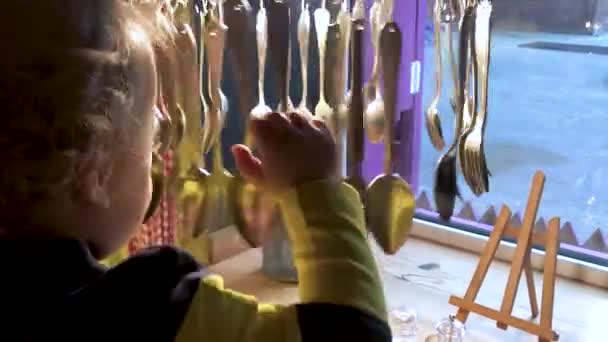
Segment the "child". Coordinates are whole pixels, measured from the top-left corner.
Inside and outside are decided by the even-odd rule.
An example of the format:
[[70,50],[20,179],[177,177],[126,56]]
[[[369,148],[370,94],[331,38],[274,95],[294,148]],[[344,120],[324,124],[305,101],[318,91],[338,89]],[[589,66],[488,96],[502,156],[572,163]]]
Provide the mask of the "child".
[[233,152],[241,174],[256,185],[275,194],[284,212],[299,274],[300,304],[289,306],[260,305],[253,298],[223,289],[221,278],[209,274],[186,253],[167,247],[150,249],[108,270],[96,262],[121,247],[140,225],[150,199],[150,181],[156,76],[152,42],[156,36],[151,20],[124,0],[13,0],[0,2],[0,35],[5,39],[0,61],[0,97],[2,101],[0,199],[0,341],[312,341],[390,341],[381,282],[365,237],[362,206],[355,191],[334,179],[335,147],[325,124],[294,114],[272,114],[251,124],[261,157],[257,160],[245,146],[234,146]]

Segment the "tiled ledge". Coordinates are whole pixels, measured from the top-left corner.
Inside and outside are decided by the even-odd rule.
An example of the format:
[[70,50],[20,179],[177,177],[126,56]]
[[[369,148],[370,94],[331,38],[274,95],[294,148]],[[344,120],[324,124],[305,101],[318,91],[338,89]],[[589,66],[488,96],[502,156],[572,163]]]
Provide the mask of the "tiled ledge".
[[[590,257],[602,260],[608,265],[608,240],[598,227],[585,242],[579,239],[571,222],[565,222],[560,229],[561,248],[575,253],[584,254],[589,254]],[[475,213],[470,202],[466,202],[462,208],[455,216],[453,220],[456,225],[461,226],[471,226],[475,229],[490,231],[495,223],[497,216],[497,209],[492,205],[482,213]],[[431,202],[427,193],[423,191],[418,197],[416,203],[417,208],[424,217],[432,218],[437,215],[433,212]],[[545,232],[547,228],[545,218],[539,217],[535,225],[534,230],[538,232]],[[511,219],[511,225],[516,226],[521,226],[521,213],[515,212]]]

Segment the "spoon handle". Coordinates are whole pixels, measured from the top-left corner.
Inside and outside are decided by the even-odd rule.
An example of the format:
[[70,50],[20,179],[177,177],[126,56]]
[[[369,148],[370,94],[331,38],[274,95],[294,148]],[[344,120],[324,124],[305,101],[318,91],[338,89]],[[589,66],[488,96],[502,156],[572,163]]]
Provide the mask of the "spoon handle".
[[308,91],[308,61],[309,51],[310,29],[310,13],[308,7],[308,5],[304,5],[305,1],[306,0],[302,0],[303,7],[298,23],[298,37],[300,52],[301,69],[302,87],[302,95],[300,107],[305,107],[307,103]]
[[271,0],[268,9],[268,41],[269,47],[279,82],[279,95],[281,107],[278,111],[286,112],[288,105],[288,80],[289,38],[290,9],[288,4],[284,2],[279,2]]
[[236,67],[235,74],[237,78],[239,90],[239,109],[242,114],[248,114],[255,105],[254,92],[255,87],[253,74],[254,72],[254,66],[251,62],[251,57],[253,37],[253,11],[247,0],[227,0],[225,4],[226,8],[225,17],[228,28],[228,34],[227,38],[228,50],[233,63]]
[[352,13],[352,18],[355,20],[365,20],[365,5],[363,0],[356,0],[353,6]]
[[469,61],[471,45],[470,47],[472,11],[469,7],[464,11],[464,15],[460,24],[460,33],[458,55],[459,53],[458,64],[458,78],[459,78],[457,111],[454,130],[455,134],[454,140],[446,153],[447,154],[456,152],[456,147],[458,144],[462,129],[465,110],[465,102],[467,83],[469,71],[469,63],[474,63],[470,59]]
[[183,24],[178,31],[176,42],[180,50],[180,71],[181,81],[183,85],[182,100],[182,109],[184,110],[185,118],[184,126],[185,130],[184,138],[179,146],[179,166],[178,170],[182,175],[189,171],[192,166],[198,167],[202,156],[201,125],[201,109],[199,101],[199,88],[197,54],[195,39],[194,34],[188,24]]
[[483,1],[477,6],[476,13],[475,36],[475,54],[477,61],[477,75],[479,91],[479,110],[475,119],[481,121],[481,124],[485,126],[485,120],[488,108],[488,90],[489,74],[490,52],[490,38],[491,30],[490,21],[492,9],[492,4],[488,1]]
[[226,40],[226,35],[227,27],[223,25],[211,12],[206,32],[206,42],[209,70],[209,91],[212,110],[216,110],[221,108],[220,88],[221,84],[224,58],[224,51]]
[[320,98],[319,102],[325,102],[325,87],[326,47],[328,28],[330,21],[330,15],[328,11],[324,6],[314,11],[314,17],[317,36],[318,47],[319,53],[319,65],[320,75],[319,80]]
[[257,14],[256,27],[256,35],[258,58],[258,88],[259,104],[265,105],[264,89],[265,73],[265,68],[267,48],[267,44],[268,26],[266,10],[263,6],[263,1],[261,1],[259,10]]
[[435,0],[435,5],[433,11],[433,17],[435,45],[435,62],[436,66],[435,71],[435,95],[431,103],[432,106],[436,106],[439,102],[441,95],[442,71],[442,53],[441,34],[441,30],[443,26],[440,20],[440,5],[442,0]]
[[349,153],[349,159],[358,171],[363,159],[364,137],[363,116],[363,99],[362,88],[363,68],[362,52],[363,46],[364,20],[354,20],[351,37],[351,49],[352,53],[351,68],[351,101],[348,139]]
[[343,2],[343,7],[338,17],[341,29],[342,35],[341,54],[341,58],[343,61],[341,66],[343,71],[340,78],[342,86],[342,91],[345,93],[348,86],[347,82],[348,78],[348,72],[349,68],[348,64],[349,60],[349,51],[350,37],[352,33],[352,18],[349,11],[346,7],[346,2],[347,1]]
[[325,84],[327,85],[326,92],[328,102],[334,111],[338,109],[339,104],[341,101],[340,91],[342,87],[340,83],[340,76],[343,68],[340,48],[342,37],[342,33],[340,29],[340,24],[335,23],[328,26],[327,37],[325,63],[325,70],[327,70]]
[[394,147],[395,117],[397,95],[398,91],[399,71],[401,60],[402,36],[401,32],[398,26],[395,22],[390,22],[386,24],[381,32],[380,43],[380,53],[382,61],[384,79],[383,86],[385,105],[385,135],[384,139],[385,149],[385,162],[384,169],[386,174],[392,174],[393,170]]
[[378,87],[380,67],[379,43],[380,23],[380,7],[381,5],[379,1],[375,1],[370,10],[369,18],[370,22],[370,32],[373,54],[373,58],[372,73],[369,81],[374,87]]

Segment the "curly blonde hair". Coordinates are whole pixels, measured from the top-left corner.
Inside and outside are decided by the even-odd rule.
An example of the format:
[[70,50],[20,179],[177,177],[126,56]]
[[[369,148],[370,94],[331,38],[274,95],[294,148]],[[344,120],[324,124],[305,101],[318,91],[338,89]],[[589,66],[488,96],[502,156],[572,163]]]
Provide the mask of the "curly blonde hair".
[[0,2],[0,35],[8,41],[0,59],[0,102],[2,113],[0,127],[0,157],[2,168],[0,175],[0,217],[6,217],[13,209],[51,199],[60,191],[69,191],[75,175],[75,167],[80,159],[90,154],[109,149],[117,143],[122,131],[141,115],[151,115],[151,113],[134,113],[139,101],[133,94],[138,84],[136,74],[142,71],[133,58],[133,51],[146,39],[151,45],[160,44],[166,38],[158,24],[159,5],[164,1],[87,0],[48,0],[42,1],[13,0]]

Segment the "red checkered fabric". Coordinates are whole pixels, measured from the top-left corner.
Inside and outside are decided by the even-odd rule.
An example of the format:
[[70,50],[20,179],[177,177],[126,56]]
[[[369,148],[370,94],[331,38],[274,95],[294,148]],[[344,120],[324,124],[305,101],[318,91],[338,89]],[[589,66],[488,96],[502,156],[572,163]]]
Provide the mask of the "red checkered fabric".
[[[130,256],[143,248],[161,245],[172,245],[175,241],[176,215],[176,208],[174,199],[166,193],[164,193],[159,207],[155,214],[150,218],[146,224],[143,224],[142,229],[138,232],[136,236],[131,239],[128,246]],[[168,152],[164,157],[165,173],[165,177],[171,173],[173,166],[172,152]]]

